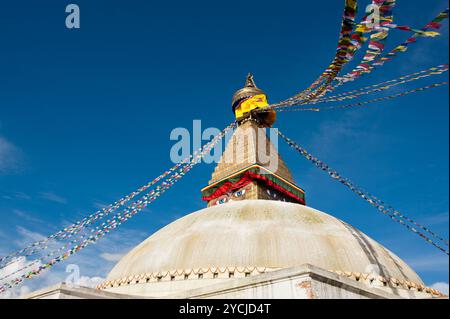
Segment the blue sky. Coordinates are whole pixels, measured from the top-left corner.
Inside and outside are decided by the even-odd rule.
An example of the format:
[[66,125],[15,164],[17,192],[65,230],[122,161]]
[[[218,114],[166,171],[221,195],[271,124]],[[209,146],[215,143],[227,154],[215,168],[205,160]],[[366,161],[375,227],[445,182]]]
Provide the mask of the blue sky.
[[[204,127],[224,127],[233,120],[230,103],[233,92],[242,86],[246,73],[253,72],[258,85],[266,91],[272,103],[293,95],[310,84],[332,61],[337,41],[343,1],[308,2],[292,1],[212,1],[174,2],[78,0],[81,11],[81,27],[78,31],[65,29],[65,3],[60,1],[31,1],[27,4],[9,2],[0,4],[0,35],[2,39],[0,61],[0,256],[84,216],[130,192],[170,167],[170,131],[176,127],[191,128],[193,119],[201,119]],[[398,209],[448,237],[448,167],[449,159],[448,86],[361,108],[315,113],[280,113],[276,126],[331,166]],[[280,144],[280,152],[291,169],[298,184],[306,190],[308,205],[347,221],[387,247],[409,263],[429,285],[439,282],[448,283],[448,257],[396,224],[314,167],[285,145]],[[202,164],[147,209],[94,246],[87,248],[68,262],[80,264],[82,275],[104,277],[120,256],[158,229],[177,218],[204,207],[199,191],[208,181],[214,166]],[[341,92],[390,79],[448,62],[448,23],[445,21],[440,38],[423,38],[406,53],[365,78],[342,87]],[[448,5],[443,1],[397,0],[395,22],[421,28]],[[32,289],[60,281],[65,277],[65,265],[58,265],[53,272],[31,283]],[[406,32],[396,31],[389,38],[387,48],[392,48],[410,35]],[[410,88],[448,79],[448,75],[405,85]]]

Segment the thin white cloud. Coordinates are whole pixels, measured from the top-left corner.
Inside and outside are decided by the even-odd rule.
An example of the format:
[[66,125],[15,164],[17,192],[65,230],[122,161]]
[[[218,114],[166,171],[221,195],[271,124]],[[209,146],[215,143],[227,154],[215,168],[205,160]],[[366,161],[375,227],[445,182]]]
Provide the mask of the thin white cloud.
[[322,122],[317,131],[312,136],[308,144],[311,145],[311,151],[320,157],[331,158],[340,158],[340,160],[351,158],[365,152],[370,151],[369,145],[380,145],[384,137],[377,128],[376,122],[370,126],[364,125],[367,116],[365,112],[359,112],[356,108],[345,113],[344,116],[334,120],[329,120]]
[[[79,280],[75,282],[76,285],[92,287],[97,285],[102,282],[111,269],[124,254],[145,239],[149,234],[139,230],[122,228],[109,234],[94,245],[92,245],[72,256],[67,262],[59,263],[50,269],[45,271],[31,280],[25,280],[23,284],[11,290],[8,294],[9,298],[16,298],[24,293],[41,289],[66,281],[70,274],[66,267],[70,264],[76,264],[79,268]],[[18,246],[13,248],[23,248],[31,243],[46,238],[43,234],[18,226],[16,240],[11,243]],[[64,244],[59,242],[51,242],[46,252],[55,250]],[[26,286],[22,292],[21,287]],[[22,263],[31,261],[26,260]],[[8,249],[12,251],[16,249]]]
[[[44,240],[49,234],[44,234],[26,228],[22,226],[16,226],[16,230],[17,234],[14,237],[15,239],[8,242],[10,245],[8,248],[8,253],[27,247],[31,244],[40,241]],[[51,240],[46,243],[47,249],[51,249],[53,250],[60,247],[64,244],[56,240]]]
[[28,294],[31,290],[30,286],[24,285],[23,286],[17,287],[9,290],[0,295],[0,299],[17,299],[24,295]]
[[28,200],[32,199],[30,198],[32,197],[27,194],[23,192],[15,192],[14,195],[14,197],[18,199]]
[[22,151],[17,147],[5,138],[0,135],[0,174],[7,174],[16,172],[20,170],[22,165]]
[[53,192],[40,192],[39,195],[40,198],[54,202],[58,203],[65,204],[67,203],[67,199],[61,196],[56,194]]
[[413,259],[406,260],[409,265],[416,271],[426,271],[430,272],[439,271],[448,271],[449,263],[448,256],[444,256],[441,254],[432,254],[428,255],[424,255]]
[[33,198],[27,194],[23,192],[14,192],[14,193],[2,195],[2,198],[5,199],[12,200],[16,199],[23,200],[29,200]]
[[37,241],[43,240],[45,237],[43,234],[29,230],[21,226],[16,226],[17,233],[21,236],[14,242],[20,246],[24,246]]
[[100,284],[105,281],[105,278],[99,277],[98,276],[94,277],[82,276],[76,281],[76,285],[84,287],[94,288]]
[[[25,257],[20,257],[13,259],[5,268],[0,268],[0,285],[11,282],[13,279],[18,278],[30,271],[37,268],[37,267],[41,266],[41,263],[37,261],[35,262],[29,260]],[[0,294],[0,298],[16,298],[23,294],[29,293],[30,289],[27,285],[24,285],[11,288],[4,293]]]
[[118,262],[124,255],[124,253],[102,253],[101,252],[100,257],[107,261]]
[[437,282],[433,284],[430,287],[439,291],[447,295],[449,294],[449,283],[445,282]]
[[430,216],[426,216],[428,217],[421,218],[421,222],[426,225],[430,226],[433,225],[437,225],[450,222],[449,221],[449,214],[448,212],[444,212],[446,213],[437,214]]
[[108,207],[108,204],[106,204],[100,201],[95,201],[93,204],[94,208],[98,209],[102,209]]
[[33,216],[32,214],[19,209],[15,209],[14,208],[13,213],[23,220],[34,223],[42,223],[42,220]]
[[[316,152],[319,152],[323,154],[335,153],[338,142],[350,138],[355,138],[358,134],[356,126],[359,121],[353,120],[347,118],[342,120],[330,121],[326,121],[319,126],[319,128],[313,137],[310,144],[316,146]],[[358,116],[358,113],[351,112],[350,115],[352,117]]]

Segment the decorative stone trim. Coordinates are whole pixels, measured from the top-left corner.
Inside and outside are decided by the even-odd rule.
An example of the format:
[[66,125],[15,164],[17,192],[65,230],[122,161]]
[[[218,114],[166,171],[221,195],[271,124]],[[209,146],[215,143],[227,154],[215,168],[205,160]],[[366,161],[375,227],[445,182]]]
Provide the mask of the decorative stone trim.
[[217,267],[177,270],[161,272],[156,272],[134,275],[122,278],[107,281],[97,286],[96,288],[101,290],[115,287],[146,283],[168,281],[196,279],[213,279],[238,278],[256,275],[271,271],[277,270],[280,268],[272,268],[252,266],[241,267],[237,266],[231,267]]
[[438,297],[447,297],[437,290],[426,286],[409,281],[400,279],[392,278],[386,278],[382,276],[375,274],[368,274],[356,272],[349,272],[337,270],[329,270],[332,272],[356,281],[365,283],[372,286],[383,287],[388,287],[401,288],[413,291],[424,292],[432,295]]
[[[243,267],[235,266],[230,267],[216,267],[176,270],[171,271],[147,273],[135,275],[107,281],[95,287],[101,290],[109,288],[147,283],[185,280],[239,278],[256,275],[281,269],[282,268],[274,268],[250,266]],[[395,278],[386,278],[380,275],[336,270],[329,270],[329,271],[348,278],[371,286],[380,287],[390,287],[407,289],[407,290],[427,293],[437,297],[448,297],[435,289],[409,281]]]

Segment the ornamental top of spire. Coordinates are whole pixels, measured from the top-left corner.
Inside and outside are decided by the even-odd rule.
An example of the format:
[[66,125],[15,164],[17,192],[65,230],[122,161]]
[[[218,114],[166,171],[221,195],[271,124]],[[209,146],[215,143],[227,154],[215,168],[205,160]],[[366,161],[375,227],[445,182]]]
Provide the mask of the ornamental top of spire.
[[232,109],[234,113],[236,111],[235,110],[243,101],[256,95],[264,94],[265,95],[264,91],[263,91],[256,86],[254,79],[253,74],[249,73],[246,78],[245,84],[244,87],[235,92],[233,96],[232,103]]
[[247,76],[245,86],[243,87],[250,87],[257,88],[257,87],[254,81],[254,77],[252,73],[249,73]]
[[265,92],[257,87],[254,80],[253,76],[250,72],[247,76],[244,87],[235,93],[232,100],[232,109],[235,116],[239,123],[246,119],[250,118],[258,122],[259,125],[270,128],[276,119],[276,111],[269,109],[263,110],[269,106]]

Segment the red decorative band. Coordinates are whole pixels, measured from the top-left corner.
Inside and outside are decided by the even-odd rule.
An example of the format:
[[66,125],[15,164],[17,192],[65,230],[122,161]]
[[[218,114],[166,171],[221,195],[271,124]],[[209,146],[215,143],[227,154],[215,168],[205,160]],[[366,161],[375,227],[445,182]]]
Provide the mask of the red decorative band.
[[274,189],[283,194],[291,198],[297,202],[305,205],[305,200],[279,185],[274,182],[265,176],[249,171],[247,171],[242,175],[238,181],[234,183],[229,181],[224,183],[219,187],[209,196],[204,196],[201,198],[205,201],[209,201],[215,199],[228,193],[229,192],[239,189],[247,185],[253,181],[256,180],[263,182],[267,186]]

